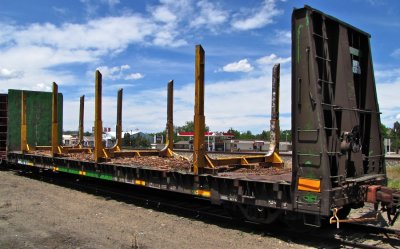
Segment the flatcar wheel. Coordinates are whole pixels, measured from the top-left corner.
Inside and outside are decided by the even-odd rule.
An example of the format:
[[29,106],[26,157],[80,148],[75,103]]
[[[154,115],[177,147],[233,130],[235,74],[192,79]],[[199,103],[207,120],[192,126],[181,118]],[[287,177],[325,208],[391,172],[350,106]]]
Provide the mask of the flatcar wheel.
[[233,218],[237,220],[245,220],[245,218],[242,213],[237,204],[232,203],[228,202],[224,203],[223,202],[223,207],[226,212]]
[[337,217],[341,220],[346,219],[349,214],[351,210],[351,207],[347,205],[343,206],[340,210],[339,208],[337,212]]
[[283,212],[282,210],[263,207],[260,207],[252,205],[248,205],[238,204],[239,209],[247,220],[254,222],[266,224],[270,224],[278,220],[281,215]]

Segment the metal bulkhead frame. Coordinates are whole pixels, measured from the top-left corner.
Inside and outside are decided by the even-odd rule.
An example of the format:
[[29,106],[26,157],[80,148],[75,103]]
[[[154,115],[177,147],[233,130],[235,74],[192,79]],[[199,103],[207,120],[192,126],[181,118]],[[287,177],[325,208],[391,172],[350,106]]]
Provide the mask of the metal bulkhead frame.
[[329,216],[334,208],[358,208],[365,200],[365,184],[369,185],[374,184],[380,185],[386,183],[383,146],[379,128],[380,120],[380,115],[375,86],[371,52],[369,40],[370,35],[344,22],[310,7],[306,7],[294,10],[292,16],[292,97],[293,185],[295,209],[300,212],[325,216]]

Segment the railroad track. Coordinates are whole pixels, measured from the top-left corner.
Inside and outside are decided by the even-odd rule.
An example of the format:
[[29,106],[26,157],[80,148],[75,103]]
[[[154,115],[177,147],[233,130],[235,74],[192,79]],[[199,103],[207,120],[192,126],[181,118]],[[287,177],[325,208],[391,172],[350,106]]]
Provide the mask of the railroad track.
[[289,222],[270,225],[259,224],[242,220],[234,217],[219,206],[210,205],[209,201],[201,198],[153,189],[145,188],[138,186],[115,182],[111,182],[61,173],[55,173],[51,171],[32,170],[28,171],[23,171],[16,169],[10,169],[17,173],[30,178],[73,189],[102,197],[106,199],[112,199],[147,208],[169,213],[176,215],[200,220],[220,226],[258,234],[261,236],[275,237],[288,242],[292,242],[318,248],[400,248],[400,230],[383,227],[379,227],[352,223],[342,223],[339,230],[335,226],[329,226],[322,228],[314,228],[306,227],[293,221]]
[[352,223],[348,223],[346,224],[342,224],[343,231],[339,232],[336,236],[344,245],[350,246],[354,246],[357,248],[400,248],[400,230],[386,227],[380,227],[371,225]]

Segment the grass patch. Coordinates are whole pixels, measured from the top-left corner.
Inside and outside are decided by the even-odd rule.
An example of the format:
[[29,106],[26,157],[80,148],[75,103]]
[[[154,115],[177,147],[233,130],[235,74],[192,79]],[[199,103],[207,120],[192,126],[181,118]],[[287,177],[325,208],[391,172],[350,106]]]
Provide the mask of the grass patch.
[[400,189],[400,166],[391,166],[393,167],[388,167],[386,168],[388,180],[388,187],[399,189]]

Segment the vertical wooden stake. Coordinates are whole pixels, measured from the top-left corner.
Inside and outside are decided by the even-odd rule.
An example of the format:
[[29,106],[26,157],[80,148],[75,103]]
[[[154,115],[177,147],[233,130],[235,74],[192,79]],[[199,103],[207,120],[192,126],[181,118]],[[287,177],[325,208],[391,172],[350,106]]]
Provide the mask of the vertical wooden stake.
[[173,150],[173,142],[174,138],[173,127],[173,88],[174,82],[175,81],[171,80],[168,82],[168,86],[167,105],[167,114],[166,135],[168,143],[168,148],[169,152],[172,152]]
[[119,89],[118,91],[117,108],[117,119],[116,130],[116,134],[117,150],[120,150],[122,145],[122,109],[123,93],[123,89]]
[[103,149],[102,136],[103,129],[102,124],[102,77],[101,73],[97,70],[96,69],[95,80],[95,122],[94,127],[95,125],[94,138],[95,139],[94,158],[95,162],[99,162],[104,155]]
[[58,134],[58,85],[54,82],[53,81],[52,102],[52,156],[54,157],[58,154],[59,150],[58,149],[59,145]]
[[23,90],[22,92],[21,99],[21,146],[21,152],[24,153],[28,151],[27,140],[27,134],[26,115],[26,94]]
[[279,154],[280,129],[279,122],[279,111],[280,79],[280,64],[275,64],[273,68],[272,88],[271,107],[270,133],[270,144],[269,149],[266,155],[268,158],[268,156],[272,156],[273,152]]
[[81,147],[83,145],[84,127],[84,105],[85,95],[82,95],[80,98],[80,103],[79,120],[79,129],[78,142]]
[[166,134],[166,139],[165,146],[162,150],[161,148],[159,155],[163,157],[172,157],[173,155],[173,141],[174,137],[173,130],[173,86],[174,80],[169,80],[167,88],[168,88],[167,99],[167,113]]
[[204,145],[205,139],[204,135],[205,129],[204,103],[204,72],[205,60],[204,51],[201,45],[196,45],[195,73],[195,89],[194,126],[194,137],[193,168],[193,173],[197,175],[202,173],[205,165],[205,149]]

